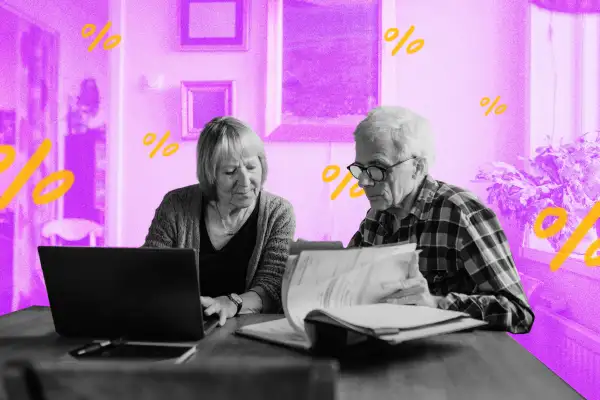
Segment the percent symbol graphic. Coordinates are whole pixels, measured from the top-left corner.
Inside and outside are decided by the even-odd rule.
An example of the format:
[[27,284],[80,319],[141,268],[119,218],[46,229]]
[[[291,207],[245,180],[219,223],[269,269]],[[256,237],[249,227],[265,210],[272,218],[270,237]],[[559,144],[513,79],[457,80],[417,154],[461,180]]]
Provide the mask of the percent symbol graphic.
[[[323,170],[322,174],[322,178],[324,182],[332,182],[336,180],[339,176],[341,171],[339,166],[333,165],[329,165]],[[348,172],[341,182],[334,191],[331,195],[331,200],[335,200],[341,192],[348,184],[353,177],[349,172]],[[355,198],[359,197],[365,193],[363,189],[358,186],[358,183],[355,183],[350,190],[350,197]]]
[[[412,34],[416,28],[412,25],[409,29],[400,40],[399,42],[392,51],[392,56],[396,55],[397,52],[401,49]],[[409,43],[409,45],[407,48],[407,54],[412,54],[417,52],[421,50],[425,43],[423,39],[418,39]],[[399,30],[396,28],[390,28],[385,32],[384,37],[385,41],[390,42],[395,40],[399,35]]]
[[[492,110],[494,110],[494,108],[500,99],[500,96],[497,96],[493,103],[490,106],[487,110],[484,116],[488,116]],[[507,106],[503,104],[495,108],[494,114],[499,115],[505,112],[507,108]],[[488,105],[491,99],[487,97],[483,97],[480,102],[481,107]]]
[[[111,26],[111,22],[109,20],[105,25],[99,33],[92,42],[88,48],[88,52],[92,51],[106,35]],[[103,48],[106,50],[110,50],[116,47],[121,41],[121,35],[113,35],[103,42]],[[93,35],[96,31],[96,25],[92,24],[86,24],[82,29],[81,33],[82,37],[87,38]]]
[[[550,268],[553,272],[557,271],[572,253],[590,230],[595,228],[596,221],[600,219],[600,202],[597,202],[576,228],[573,233],[563,245],[550,263]],[[534,224],[534,232],[539,238],[546,239],[556,234],[566,226],[568,216],[567,212],[564,208],[556,207],[548,207],[539,214]],[[586,251],[584,257],[585,264],[590,267],[600,266],[600,256],[593,257],[596,252],[600,249],[600,239],[597,239]],[[550,216],[554,216],[558,218],[546,229],[541,228],[545,218]]]
[[[62,170],[53,173],[42,179],[34,188],[32,195],[33,202],[37,205],[47,204],[60,198],[73,186],[75,179],[75,175],[70,171],[66,170]],[[40,146],[20,171],[0,198],[0,210],[6,208],[9,204],[41,165],[52,148],[52,144],[49,139],[45,139]],[[0,162],[0,173],[5,172],[14,162],[16,158],[16,152],[13,146],[5,145],[0,145],[0,152],[4,157]],[[47,186],[62,179],[62,183],[59,186],[45,194],[41,194]]]
[[[167,131],[159,141],[159,142],[154,148],[150,154],[150,158],[153,158],[159,150],[163,147],[167,140],[170,136],[170,131]],[[176,143],[168,145],[164,148],[162,152],[163,156],[167,157],[173,154],[178,151],[179,147],[180,146]],[[149,133],[144,136],[143,140],[143,144],[147,146],[151,145],[156,141],[157,135],[154,133]]]

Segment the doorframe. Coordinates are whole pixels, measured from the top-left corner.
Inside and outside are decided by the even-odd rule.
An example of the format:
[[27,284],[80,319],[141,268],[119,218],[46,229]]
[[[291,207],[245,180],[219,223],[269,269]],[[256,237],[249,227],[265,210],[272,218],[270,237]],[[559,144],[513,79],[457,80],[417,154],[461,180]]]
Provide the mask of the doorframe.
[[[124,154],[124,112],[125,106],[124,102],[125,90],[125,43],[109,51],[109,66],[110,70],[109,81],[109,116],[107,126],[106,144],[107,148],[107,166],[105,208],[105,246],[118,247],[123,244],[123,202],[124,164],[123,160]],[[121,36],[125,36],[126,23],[125,22],[126,12],[124,0],[108,0],[109,6],[109,19],[112,23],[115,30],[119,32]]]

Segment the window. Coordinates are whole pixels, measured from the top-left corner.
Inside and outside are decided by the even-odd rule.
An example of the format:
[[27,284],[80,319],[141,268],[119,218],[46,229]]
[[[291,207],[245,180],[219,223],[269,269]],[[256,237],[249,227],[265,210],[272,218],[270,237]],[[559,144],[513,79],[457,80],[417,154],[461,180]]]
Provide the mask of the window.
[[[600,130],[600,16],[556,13],[531,5],[531,20],[530,115],[530,154],[534,155],[536,147],[547,144],[546,136],[550,136],[554,145],[562,140],[568,142],[582,133]],[[527,238],[526,254],[534,254],[534,258],[552,259],[555,252],[546,240],[539,239],[532,232]],[[583,260],[583,255],[575,254],[571,258]],[[586,267],[578,263],[578,269]]]
[[265,118],[265,136],[270,140],[301,141],[352,141],[352,130],[371,108],[383,103],[390,104],[395,100],[390,88],[394,88],[395,65],[390,54],[383,51],[383,31],[395,25],[395,3],[379,0],[270,0],[268,12],[267,79],[267,96]]

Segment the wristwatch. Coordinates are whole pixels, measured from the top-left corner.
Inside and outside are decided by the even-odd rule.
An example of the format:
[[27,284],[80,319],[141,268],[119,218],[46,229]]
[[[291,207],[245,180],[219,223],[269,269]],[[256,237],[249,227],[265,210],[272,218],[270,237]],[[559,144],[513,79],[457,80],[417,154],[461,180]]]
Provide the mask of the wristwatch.
[[237,316],[240,312],[242,308],[243,300],[238,294],[233,293],[226,296],[237,306],[237,310],[235,315],[233,316]]

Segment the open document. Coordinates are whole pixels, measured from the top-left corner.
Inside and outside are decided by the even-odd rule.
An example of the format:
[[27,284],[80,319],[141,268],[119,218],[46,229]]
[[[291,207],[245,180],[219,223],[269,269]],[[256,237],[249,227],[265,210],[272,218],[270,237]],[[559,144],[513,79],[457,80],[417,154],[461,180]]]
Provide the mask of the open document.
[[485,324],[485,322],[470,319],[467,314],[424,307],[392,305],[378,302],[393,293],[394,289],[387,288],[386,284],[407,279],[411,263],[418,263],[419,252],[414,244],[395,244],[391,245],[349,249],[304,251],[298,256],[290,256],[282,284],[282,301],[285,318],[243,327],[236,332],[241,335],[303,349],[309,350],[317,338],[315,329],[305,327],[306,323],[324,323],[341,327],[353,333],[352,340],[359,341],[370,336],[393,343],[436,334],[471,328]]

